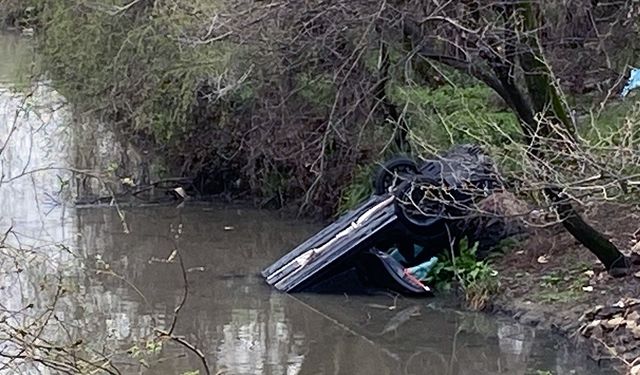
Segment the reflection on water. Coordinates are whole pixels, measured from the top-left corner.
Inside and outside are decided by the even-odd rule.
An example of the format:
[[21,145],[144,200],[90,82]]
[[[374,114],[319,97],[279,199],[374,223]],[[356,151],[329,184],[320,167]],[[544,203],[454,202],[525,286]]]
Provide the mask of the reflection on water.
[[[160,325],[168,321],[183,292],[180,269],[175,263],[162,263],[153,259],[165,259],[175,246],[169,229],[182,224],[183,232],[178,244],[189,272],[190,292],[189,299],[178,323],[178,331],[205,352],[216,371],[225,369],[234,374],[418,374],[427,372],[437,374],[525,374],[535,369],[549,369],[557,373],[595,373],[553,338],[507,321],[495,320],[484,315],[459,312],[445,307],[439,301],[398,299],[386,295],[374,296],[286,295],[269,290],[257,274],[264,265],[306,236],[313,228],[295,221],[279,219],[268,213],[238,208],[201,206],[197,205],[183,208],[162,207],[133,209],[127,212],[132,234],[122,234],[118,216],[109,209],[76,209],[77,249],[83,249],[86,259],[101,259],[139,289],[149,302],[147,306],[127,283],[111,278],[88,281],[95,290],[87,292],[93,300],[92,312],[86,311],[75,324],[81,327],[92,326],[92,337],[103,335],[110,345],[125,346],[149,336],[150,321],[157,319]],[[176,346],[164,348],[160,356],[174,359],[153,365],[152,373],[171,374],[193,368],[198,362]]]
[[[7,227],[13,221],[15,226],[24,229],[28,226],[30,234],[38,239],[56,241],[65,237],[63,221],[64,205],[57,204],[60,200],[60,188],[69,175],[58,168],[66,167],[64,149],[68,139],[65,134],[65,128],[61,126],[65,121],[65,113],[53,110],[60,106],[61,98],[43,85],[35,86],[31,89],[18,90],[10,84],[11,75],[23,71],[29,50],[26,44],[16,36],[8,36],[0,35],[0,193],[0,224]],[[38,170],[44,170],[38,173],[32,173]]]
[[[187,269],[188,297],[179,315],[175,333],[200,349],[214,373],[249,374],[533,374],[538,370],[549,370],[556,374],[603,373],[567,350],[560,340],[510,322],[449,309],[444,302],[435,300],[410,300],[387,295],[371,296],[287,295],[269,290],[257,273],[317,227],[270,213],[231,206],[189,205],[182,207],[143,207],[124,210],[130,233],[124,234],[120,216],[111,208],[66,208],[60,185],[68,176],[59,168],[30,173],[48,167],[66,166],[66,114],[51,110],[58,98],[43,88],[28,99],[5,88],[0,90],[0,141],[11,136],[1,156],[2,179],[0,183],[0,234],[12,225],[16,233],[5,240],[13,246],[0,247],[0,314],[4,320],[0,325],[0,354],[14,353],[17,327],[34,327],[46,317],[40,337],[49,343],[77,350],[77,355],[97,360],[108,357],[122,373],[179,374],[203,368],[194,353],[175,343],[153,341],[155,328],[167,329],[185,292],[181,268],[173,252],[177,247]],[[6,358],[0,360],[0,373],[59,373],[40,363],[18,363]],[[0,36],[0,52],[20,48],[21,41]],[[12,52],[0,54],[0,83],[11,62]],[[26,102],[32,110],[15,113]]]
[[[291,246],[302,238],[307,228],[296,226],[294,222],[280,221],[266,213],[221,207],[205,207],[195,206],[182,209],[170,208],[144,208],[126,212],[132,232],[128,236],[122,232],[118,216],[111,210],[89,209],[77,210],[78,248],[84,249],[86,259],[100,259],[137,287],[149,302],[146,306],[130,285],[111,278],[103,278],[93,294],[98,298],[113,289],[122,299],[116,302],[126,312],[116,311],[118,322],[111,322],[117,329],[113,332],[111,345],[124,346],[148,337],[149,321],[156,320],[161,327],[169,320],[184,291],[180,267],[175,263],[164,263],[158,260],[167,258],[176,245],[171,235],[170,228],[182,225],[183,233],[177,244],[183,256],[188,273],[190,291],[188,303],[178,322],[178,331],[207,352],[216,368],[232,370],[231,373],[253,374],[258,373],[276,374],[289,373],[300,366],[305,338],[303,332],[297,331],[289,324],[286,306],[291,300],[286,295],[271,293],[256,274],[267,258],[280,251],[277,246]],[[168,347],[165,355],[174,359],[154,367],[154,373],[176,373],[179,369],[186,370],[194,367],[194,358],[182,356],[184,351]],[[236,229],[230,231],[224,228],[230,226]],[[105,326],[102,332],[108,331],[110,327]]]

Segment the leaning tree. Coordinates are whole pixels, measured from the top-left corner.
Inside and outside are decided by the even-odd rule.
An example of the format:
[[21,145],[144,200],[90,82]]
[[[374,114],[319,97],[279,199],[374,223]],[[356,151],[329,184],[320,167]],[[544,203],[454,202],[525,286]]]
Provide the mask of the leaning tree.
[[[393,142],[401,149],[407,149],[407,135],[411,131],[401,104],[391,100],[394,80],[401,76],[428,84],[435,67],[445,67],[459,71],[491,88],[517,117],[521,134],[513,140],[526,160],[519,176],[514,176],[524,191],[539,191],[564,227],[597,257],[613,275],[625,274],[630,262],[606,237],[584,221],[574,206],[597,195],[608,200],[612,190],[627,192],[635,170],[616,166],[637,164],[639,157],[633,146],[635,130],[629,130],[624,144],[592,142],[583,139],[556,72],[558,65],[548,55],[547,50],[574,50],[577,56],[600,55],[610,71],[615,71],[610,55],[614,37],[638,32],[632,16],[640,11],[639,5],[632,1],[615,7],[597,1],[551,2],[505,0],[448,2],[440,1],[355,0],[347,2],[327,0],[299,2],[232,2],[228,5],[242,14],[242,23],[228,26],[237,43],[254,47],[272,59],[276,55],[284,76],[291,79],[302,72],[311,72],[330,79],[335,90],[333,104],[325,125],[325,141],[329,134],[341,134],[348,126],[347,116],[360,113],[350,120],[376,120],[394,127]],[[325,144],[318,150],[318,166],[330,158]],[[605,86],[610,97],[619,83],[610,79]],[[614,147],[620,159],[612,164],[608,159]]]

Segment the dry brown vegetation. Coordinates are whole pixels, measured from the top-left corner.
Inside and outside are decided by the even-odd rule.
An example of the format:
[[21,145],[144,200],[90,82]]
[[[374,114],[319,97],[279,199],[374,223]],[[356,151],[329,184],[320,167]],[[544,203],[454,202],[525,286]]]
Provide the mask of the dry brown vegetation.
[[[400,151],[427,157],[458,142],[480,143],[496,160],[507,190],[528,204],[514,204],[508,215],[525,218],[530,226],[547,226],[560,222],[575,235],[577,212],[611,201],[637,201],[640,178],[640,106],[633,97],[624,102],[616,97],[630,65],[639,63],[640,4],[636,1],[431,1],[355,0],[351,1],[147,0],[114,1],[46,0],[21,7],[22,3],[4,0],[0,7],[10,24],[35,27],[42,71],[77,113],[97,119],[131,141],[147,160],[162,159],[165,168],[154,175],[190,177],[199,193],[248,191],[260,205],[294,205],[306,213],[334,214],[343,197],[351,206],[370,192],[366,166]],[[76,373],[109,363],[99,358],[69,356],[74,343],[54,348],[55,362],[45,364]],[[35,362],[49,360],[50,348],[30,331],[27,336],[9,325],[3,336],[21,352],[25,346]],[[586,243],[611,268],[628,245],[589,233]],[[25,323],[42,330],[53,310],[46,310],[42,316],[29,316]],[[129,173],[136,185],[150,184],[153,175]],[[170,329],[158,331],[162,339],[173,339]],[[490,215],[495,207],[480,207],[478,212]],[[18,249],[0,246],[7,253]],[[52,307],[59,291],[53,290]]]
[[[460,141],[476,141],[502,150],[539,143],[538,147],[556,147],[558,140],[551,135],[554,125],[572,132],[577,125],[561,91],[590,96],[579,102],[602,102],[616,92],[627,65],[634,61],[637,4],[629,2],[615,6],[592,1],[514,3],[507,1],[430,2],[394,1],[355,1],[271,2],[231,1],[209,2],[143,1],[94,3],[70,0],[43,2],[38,8],[44,66],[68,100],[81,110],[89,111],[130,134],[151,157],[164,157],[171,172],[196,177],[202,191],[249,190],[262,198],[262,203],[295,204],[307,211],[333,212],[346,186],[355,179],[357,168],[397,151],[431,152]],[[477,96],[480,107],[460,108]],[[553,166],[553,161],[535,162],[530,170],[537,171],[542,164]],[[496,92],[500,100],[495,106],[486,87]],[[536,25],[525,23],[529,9]],[[538,170],[535,181],[549,182]],[[572,153],[572,159],[583,159],[584,155]]]

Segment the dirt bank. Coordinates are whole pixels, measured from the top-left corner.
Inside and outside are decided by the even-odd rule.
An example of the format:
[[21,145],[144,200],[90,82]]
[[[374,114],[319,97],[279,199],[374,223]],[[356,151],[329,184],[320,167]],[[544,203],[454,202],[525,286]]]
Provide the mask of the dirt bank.
[[[636,265],[629,276],[615,279],[608,275],[595,257],[559,227],[536,230],[534,235],[497,261],[495,266],[499,273],[501,289],[493,304],[493,311],[510,315],[525,324],[539,326],[554,330],[571,339],[591,357],[601,363],[614,366],[623,374],[639,374],[640,368],[640,298],[640,266]],[[640,210],[636,205],[608,205],[589,209],[585,214],[594,225],[603,231],[621,249],[628,255],[638,253],[640,230]]]

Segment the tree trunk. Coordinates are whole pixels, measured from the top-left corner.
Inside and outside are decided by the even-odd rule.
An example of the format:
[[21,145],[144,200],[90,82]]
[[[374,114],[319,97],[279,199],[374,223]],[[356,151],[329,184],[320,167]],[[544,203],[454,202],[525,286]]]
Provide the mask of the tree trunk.
[[613,243],[612,243],[603,235],[591,226],[576,212],[574,208],[568,200],[564,199],[552,188],[549,188],[544,191],[556,204],[556,208],[565,229],[575,238],[595,255],[605,267],[612,276],[622,276],[627,275],[630,264],[629,259],[622,254]]
[[[537,10],[532,2],[523,2],[518,5],[524,20],[524,39],[528,48],[520,56],[520,63],[525,75],[525,80],[528,92],[536,112],[553,122],[558,123],[570,138],[576,143],[575,129],[569,115],[569,111],[554,80],[549,65],[545,62],[544,55],[540,46],[537,34],[539,23]],[[544,192],[555,204],[565,229],[598,258],[612,276],[618,276],[625,275],[629,265],[628,259],[607,238],[586,222],[575,210],[571,203],[567,199],[563,199],[554,188],[549,188]],[[546,124],[542,126],[542,137],[562,137]],[[538,151],[543,150],[542,145],[534,145],[534,149]]]
[[[530,2],[523,2],[518,5],[520,14],[524,22],[523,42],[527,46],[520,55],[520,64],[524,72],[527,89],[536,112],[542,114],[542,117],[559,123],[572,139],[575,134],[575,129],[567,108],[554,79],[551,70],[544,57],[537,34],[540,23],[538,19],[539,13],[535,5]],[[548,136],[553,132],[548,126],[543,124],[541,136]]]
[[[553,79],[552,73],[546,63],[536,35],[538,21],[531,2],[525,2],[518,4],[513,4],[524,20],[525,45],[530,48],[520,55],[520,64],[525,74],[525,83],[526,91],[520,89],[515,83],[509,71],[493,61],[488,62],[493,74],[483,70],[477,62],[461,60],[438,52],[425,45],[425,39],[422,31],[416,24],[405,21],[404,36],[413,43],[413,51],[423,58],[433,60],[465,72],[483,82],[496,91],[512,108],[520,120],[524,136],[531,148],[532,157],[544,158],[542,139],[530,133],[538,126],[535,119],[537,112],[559,123],[564,131],[575,141],[573,125],[568,115],[569,112]],[[567,199],[561,199],[556,191],[550,188],[544,192],[554,202],[561,217],[564,228],[600,260],[613,277],[626,274],[629,267],[629,261],[617,248],[598,231],[585,222]],[[549,127],[540,129],[545,137],[560,136]],[[524,96],[524,92],[529,95],[531,106]],[[513,25],[513,32],[519,32]]]

